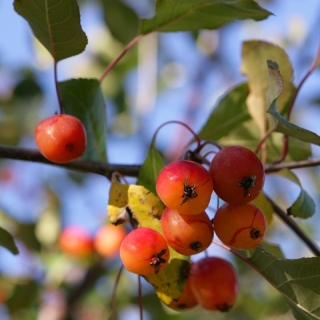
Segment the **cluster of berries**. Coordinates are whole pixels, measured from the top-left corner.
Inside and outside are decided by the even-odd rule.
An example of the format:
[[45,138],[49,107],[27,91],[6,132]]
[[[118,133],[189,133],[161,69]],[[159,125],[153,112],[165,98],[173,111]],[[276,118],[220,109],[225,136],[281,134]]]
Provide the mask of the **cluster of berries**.
[[[263,239],[266,229],[266,218],[259,208],[250,202],[258,196],[263,187],[265,174],[263,165],[255,153],[248,149],[240,146],[231,146],[222,149],[215,155],[208,170],[200,164],[189,160],[181,160],[170,163],[160,171],[156,183],[156,190],[159,197],[166,206],[161,218],[162,234],[150,228],[138,228],[129,233],[121,244],[120,251],[120,256],[124,265],[129,271],[142,275],[151,275],[157,273],[168,264],[170,256],[169,247],[182,255],[189,256],[205,251],[211,245],[214,234],[226,245],[235,249],[251,249],[257,247]],[[237,292],[237,280],[233,266],[226,260],[216,257],[206,257],[198,261],[191,263],[190,273],[183,292],[179,300],[171,303],[170,307],[174,308],[185,307],[192,307],[197,304],[209,310],[228,310],[234,303]],[[225,202],[216,212],[212,221],[206,213],[213,192]]]

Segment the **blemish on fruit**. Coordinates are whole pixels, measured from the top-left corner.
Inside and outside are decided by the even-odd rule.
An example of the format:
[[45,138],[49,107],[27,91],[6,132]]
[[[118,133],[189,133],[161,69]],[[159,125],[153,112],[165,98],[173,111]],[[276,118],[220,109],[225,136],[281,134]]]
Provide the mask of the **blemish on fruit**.
[[74,144],[73,143],[69,143],[65,146],[66,150],[68,150],[69,152],[73,152],[75,148]]

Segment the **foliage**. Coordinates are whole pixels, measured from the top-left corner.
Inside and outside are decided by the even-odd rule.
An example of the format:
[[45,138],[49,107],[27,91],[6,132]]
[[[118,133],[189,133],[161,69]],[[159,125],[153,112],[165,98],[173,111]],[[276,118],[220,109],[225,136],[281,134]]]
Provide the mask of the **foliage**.
[[[58,1],[14,0],[14,10],[27,21],[35,37],[50,54],[53,68],[53,78],[60,112],[74,115],[82,121],[87,131],[88,143],[85,154],[78,160],[69,164],[68,169],[82,169],[84,173],[68,173],[68,179],[76,185],[84,185],[89,172],[98,172],[110,180],[107,210],[109,221],[114,224],[125,223],[130,227],[145,226],[161,232],[160,220],[164,205],[156,195],[155,184],[158,173],[170,159],[156,144],[157,131],[153,138],[139,141],[149,145],[144,162],[128,175],[137,179],[128,183],[121,166],[111,166],[112,152],[110,114],[115,111],[117,117],[128,120],[128,126],[132,127],[137,116],[122,106],[126,100],[123,94],[124,76],[137,66],[136,56],[129,57],[136,44],[152,33],[191,32],[196,40],[201,29],[216,30],[233,21],[250,19],[259,22],[273,14],[252,0],[169,0],[156,0],[153,17],[141,16],[135,6],[119,0],[99,1],[113,45],[120,50],[93,56],[99,73],[96,77],[81,77],[58,81],[58,63],[88,50],[88,37],[83,30],[80,17],[81,9],[76,0]],[[214,241],[213,246],[220,246],[233,254],[240,278],[253,282],[257,278],[251,271],[258,272],[258,276],[268,281],[280,294],[263,298],[270,304],[269,315],[274,307],[281,304],[281,294],[296,319],[319,319],[319,250],[308,232],[299,227],[299,223],[316,215],[316,202],[295,171],[291,169],[292,161],[303,161],[302,167],[310,166],[311,146],[320,144],[318,134],[294,124],[291,113],[302,85],[319,63],[319,53],[302,81],[296,87],[293,82],[293,68],[284,49],[279,46],[263,40],[251,40],[243,42],[241,70],[248,80],[231,87],[218,101],[197,132],[184,149],[206,165],[217,147],[238,144],[248,147],[257,153],[265,166],[266,173],[283,178],[286,184],[299,192],[285,212],[277,205],[278,201],[282,207],[287,190],[276,187],[280,195],[273,200],[263,192],[254,202],[266,215],[270,232],[277,227],[273,216],[278,215],[315,254],[312,258],[285,259],[278,245],[271,245],[266,242],[255,250],[237,252]],[[31,318],[50,307],[44,296],[51,297],[62,306],[60,319],[83,318],[95,308],[100,310],[93,319],[111,318],[139,299],[131,292],[133,280],[128,274],[122,275],[127,281],[119,280],[119,260],[103,259],[94,253],[85,259],[71,257],[59,251],[58,240],[61,224],[59,196],[51,189],[53,184],[63,185],[65,180],[58,177],[53,183],[49,181],[40,187],[48,205],[34,222],[24,224],[6,212],[1,212],[0,245],[18,257],[29,251],[41,261],[45,275],[41,277],[32,270],[20,279],[0,274],[0,302],[6,306],[11,319]],[[27,73],[24,78],[28,83],[28,96],[20,87],[23,82],[18,83],[11,99],[0,98],[0,106],[4,115],[0,120],[1,126],[9,127],[15,124],[8,140],[0,127],[0,142],[16,149],[2,147],[0,157],[39,162],[46,162],[37,152],[18,146],[24,135],[32,135],[35,118],[39,117],[39,100],[44,92],[33,74]],[[152,319],[193,319],[197,316],[208,320],[212,316],[199,308],[179,314],[170,312],[153,297],[154,292],[166,305],[180,297],[192,259],[177,253],[172,248],[169,264],[156,275],[144,277],[150,285],[143,296],[145,310],[149,312]],[[248,289],[252,286],[246,285],[238,302],[230,313],[230,317],[256,319],[263,309],[253,311],[249,304],[259,303]],[[0,183],[17,190],[17,185],[10,186],[11,177],[4,162],[0,174]],[[31,103],[28,111],[19,112],[22,101]],[[105,89],[105,83],[112,83],[114,87],[113,93]],[[14,115],[10,114],[15,107],[19,111]],[[66,187],[63,192],[67,198],[69,191]],[[278,313],[288,311],[281,306]],[[227,319],[222,315],[217,315],[217,319]],[[114,283],[117,291],[110,290]],[[79,271],[71,275],[68,270]],[[106,308],[106,301],[110,302],[110,308]],[[193,149],[195,140],[198,145]],[[30,114],[30,119],[23,114]]]

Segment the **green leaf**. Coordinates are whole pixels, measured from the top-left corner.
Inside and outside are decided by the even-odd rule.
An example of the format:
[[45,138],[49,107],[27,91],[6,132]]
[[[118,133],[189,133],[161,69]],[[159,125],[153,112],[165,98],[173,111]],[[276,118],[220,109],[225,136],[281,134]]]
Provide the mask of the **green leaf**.
[[258,247],[255,251],[251,258],[249,260],[257,267],[259,271],[289,302],[289,306],[293,308],[293,314],[299,314],[299,319],[320,319],[320,257],[308,258],[302,258],[293,260],[280,258],[268,252],[261,247]]
[[64,111],[68,114],[73,115],[80,119],[86,128],[87,136],[87,146],[86,151],[82,158],[93,161],[106,161],[106,136],[107,132],[106,117],[106,110],[104,102],[104,98],[101,90],[100,83],[97,79],[71,79],[60,83],[59,82],[59,87],[61,94]]
[[267,62],[268,66],[270,87],[269,88],[269,100],[271,103],[269,109],[266,111],[273,116],[278,122],[276,130],[290,136],[300,139],[300,140],[318,145],[320,145],[320,136],[308,130],[302,128],[286,120],[279,112],[277,106],[277,100],[282,91],[283,85],[283,80],[277,63],[269,60]]
[[154,193],[154,194],[158,194],[156,192],[155,186],[157,177],[160,171],[165,165],[162,158],[160,153],[158,152],[154,146],[154,143],[151,143],[147,156],[145,160],[140,169],[137,184],[143,186]]
[[12,253],[15,255],[19,253],[19,251],[16,245],[12,236],[9,232],[4,229],[0,227],[0,246],[1,246],[7,249]]
[[300,182],[298,177],[291,171],[287,169],[284,169],[279,171],[278,170],[277,174],[290,180],[296,184],[300,187],[300,192],[298,197],[294,202],[291,207],[290,206],[287,210],[288,215],[292,215],[292,216],[301,218],[306,219],[314,215],[316,208],[315,202],[314,201],[311,197],[303,188]]
[[206,123],[202,128],[199,133],[199,138],[206,140],[218,140],[222,137],[229,134],[230,132],[242,123],[250,119],[246,103],[247,96],[249,92],[247,83],[243,83],[234,88],[230,91],[219,101],[217,105],[213,110]]
[[14,0],[14,7],[15,11],[26,19],[30,26],[35,36],[50,53],[56,62],[66,58],[79,54],[84,50],[87,44],[87,38],[80,25],[80,17],[79,8],[76,0],[20,0]]
[[126,44],[132,40],[138,33],[139,19],[135,11],[126,5],[120,0],[100,0],[103,7],[104,17],[109,30],[114,37],[118,40],[124,44]]
[[140,34],[146,34],[155,31],[167,32],[178,31],[186,31],[204,29],[216,29],[227,23],[236,20],[252,19],[257,20],[261,20],[266,18],[272,13],[260,7],[255,1],[249,0],[174,0],[156,0],[156,11],[155,16],[150,19],[143,19],[141,22]]

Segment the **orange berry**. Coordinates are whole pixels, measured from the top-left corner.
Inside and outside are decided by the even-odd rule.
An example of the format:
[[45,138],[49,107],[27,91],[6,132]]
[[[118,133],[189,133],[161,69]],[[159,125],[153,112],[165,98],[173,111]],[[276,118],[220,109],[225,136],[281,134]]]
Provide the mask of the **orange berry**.
[[211,175],[203,166],[195,162],[187,160],[179,160],[169,164],[162,169],[159,174],[156,181],[156,190],[159,197],[167,207],[178,211],[182,214],[199,214],[206,209],[210,201],[213,189],[213,184]]
[[177,210],[166,208],[163,213],[161,218],[162,232],[169,246],[179,253],[185,255],[191,255],[199,253],[208,248],[212,242],[213,236],[213,229],[211,220],[205,212],[195,215],[180,214]]
[[126,235],[125,229],[121,226],[117,226],[110,224],[108,224],[101,227],[97,232],[94,237],[93,243],[94,247],[98,254],[104,257],[114,257],[119,251],[121,244],[124,239]]
[[87,141],[85,128],[79,119],[73,116],[65,114],[60,114],[49,117],[41,121],[37,126],[35,132],[35,140],[41,154],[49,160],[56,163],[65,163],[74,160],[82,155],[85,150]]
[[59,244],[61,251],[76,257],[84,257],[89,255],[92,251],[92,240],[90,234],[86,232],[83,228],[76,226],[70,226],[63,230],[59,238]]
[[259,208],[252,204],[248,203],[241,205],[234,205],[226,203],[218,209],[213,220],[214,230],[219,239],[226,245],[236,249],[251,249],[257,247],[261,242],[263,240],[267,225],[265,216],[264,215]]
[[190,282],[193,293],[198,302],[203,308],[214,311],[216,310],[223,311],[229,310],[235,302],[238,289],[237,278],[233,267],[231,263],[219,257],[207,257],[191,264],[190,277]]

